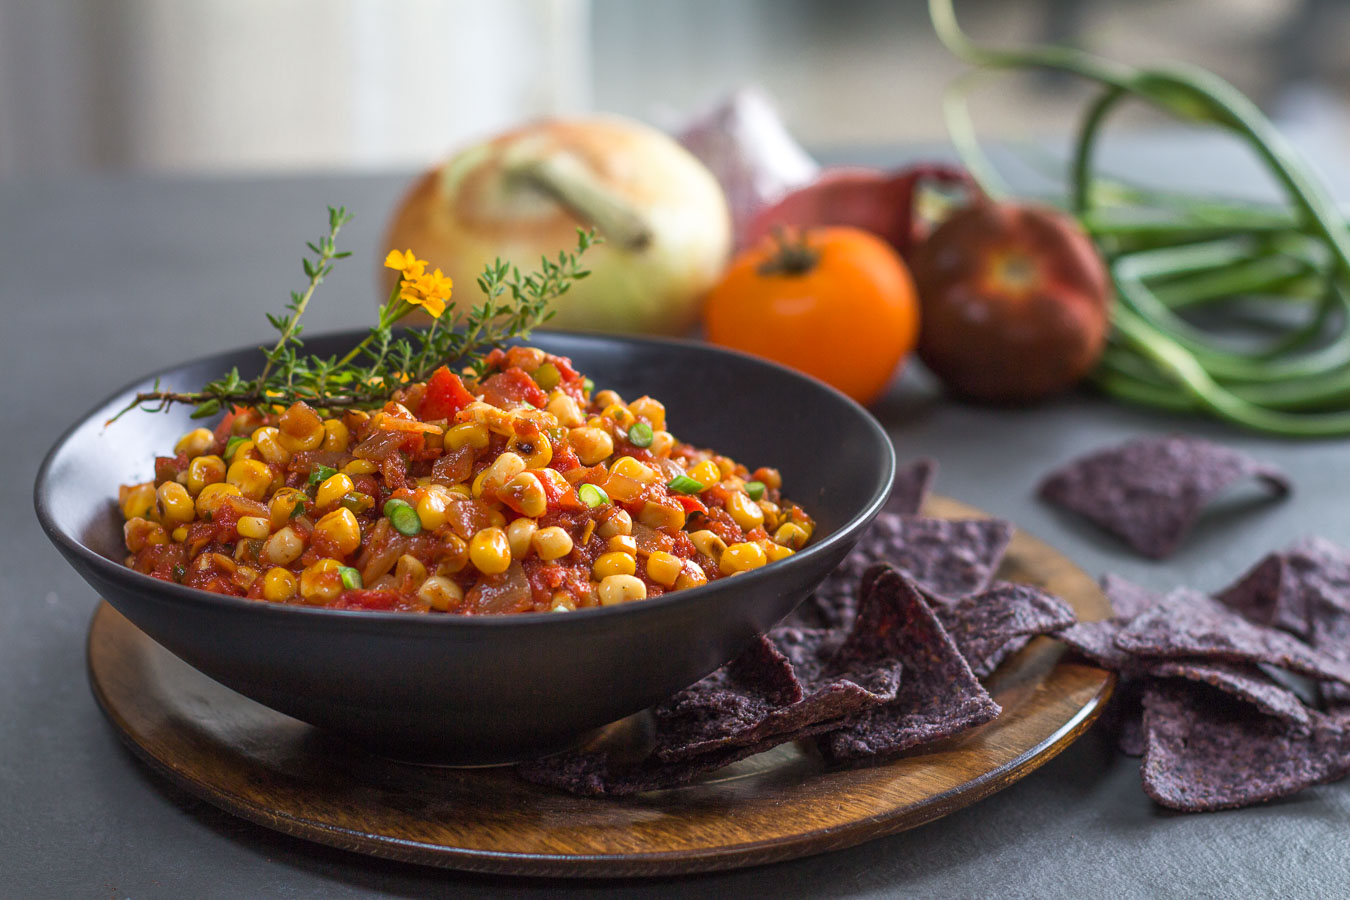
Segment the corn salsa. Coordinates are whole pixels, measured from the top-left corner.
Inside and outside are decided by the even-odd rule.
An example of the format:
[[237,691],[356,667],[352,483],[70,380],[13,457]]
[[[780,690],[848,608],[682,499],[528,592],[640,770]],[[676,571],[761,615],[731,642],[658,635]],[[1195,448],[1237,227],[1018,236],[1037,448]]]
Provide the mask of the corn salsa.
[[638,601],[757,568],[790,555],[810,540],[815,524],[803,509],[782,497],[778,470],[747,467],[725,456],[681,442],[668,430],[663,403],[647,395],[628,402],[611,390],[598,390],[563,357],[520,346],[491,352],[482,376],[441,367],[425,382],[403,386],[381,410],[351,410],[326,418],[304,403],[266,410],[234,408],[213,431],[201,427],[183,436],[170,456],[156,458],[153,480],[119,489],[128,566],[143,573],[202,589],[263,601],[355,609],[487,614],[570,610]]

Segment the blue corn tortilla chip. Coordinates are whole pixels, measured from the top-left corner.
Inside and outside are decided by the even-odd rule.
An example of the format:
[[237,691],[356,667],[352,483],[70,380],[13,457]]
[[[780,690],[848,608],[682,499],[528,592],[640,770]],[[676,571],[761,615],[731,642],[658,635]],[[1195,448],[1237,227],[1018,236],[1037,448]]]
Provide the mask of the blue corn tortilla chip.
[[1350,772],[1350,729],[1337,720],[1312,711],[1313,726],[1303,731],[1277,718],[1253,714],[1248,706],[1235,703],[1202,684],[1168,681],[1149,684],[1144,696],[1146,747],[1141,771],[1145,792],[1159,804],[1182,811],[1207,811],[1243,806],[1293,794],[1304,788],[1340,778]]
[[1162,595],[1134,583],[1117,574],[1107,573],[1100,581],[1100,585],[1113,610],[1114,618],[1126,620],[1131,619],[1158,603]]
[[1283,632],[1251,622],[1222,604],[1196,591],[1180,589],[1168,595],[1154,607],[1131,620],[1115,637],[1114,644],[1118,649],[1137,656],[1172,658],[1193,657],[1211,661],[1262,663],[1321,680],[1332,680],[1350,684],[1350,662],[1314,648]]
[[936,602],[950,602],[989,587],[1014,532],[1010,523],[995,519],[954,520],[881,513],[844,562],[829,576],[787,624],[803,624],[813,621],[822,627],[848,627],[854,615],[863,573],[874,564],[887,563],[899,569]]
[[1234,583],[1217,594],[1217,599],[1255,623],[1280,628],[1306,639],[1310,638],[1309,606],[1315,596],[1340,598],[1350,604],[1350,553],[1323,538],[1311,537],[1299,541],[1282,551],[1268,555]]
[[1298,730],[1305,730],[1311,726],[1310,711],[1292,691],[1276,682],[1255,666],[1238,664],[1180,659],[1155,662],[1148,667],[1148,676],[1155,678],[1179,678],[1204,683],[1249,704],[1261,713],[1282,720]]
[[[709,709],[707,692],[699,690],[703,681],[656,708],[658,735],[655,756],[664,761],[674,761],[733,746],[759,745],[776,735],[791,741],[807,728],[894,700],[901,677],[901,666],[884,637],[869,632],[865,609],[852,635],[840,646],[835,634],[826,630],[776,629],[763,641],[771,646],[776,657],[787,662],[801,689],[796,697],[774,705],[761,704],[738,715],[730,727],[704,727],[704,718],[719,719],[719,710]],[[749,689],[749,677],[741,680]]]
[[782,622],[792,627],[848,629],[856,613],[861,584],[861,574],[873,563],[899,554],[900,522],[903,517],[917,514],[927,497],[937,471],[937,464],[933,459],[921,458],[898,468],[891,492],[882,511],[860,538],[859,544],[839,568],[827,578],[812,596],[808,598]]
[[853,716],[818,740],[823,755],[832,762],[886,759],[919,744],[951,737],[994,719],[1002,710],[978,681],[958,649],[916,587],[895,568],[882,565],[864,579],[871,585],[863,603],[875,604],[877,622],[895,637],[904,674],[895,700]]
[[[709,750],[715,743],[736,742],[738,737],[749,734],[773,713],[800,701],[803,696],[803,688],[787,658],[765,636],[760,636],[754,643],[729,663],[693,685],[678,692],[654,709],[666,742],[670,748],[701,747]],[[752,739],[747,738],[739,743],[751,743]]]
[[1077,620],[1072,610],[1062,601],[1032,586],[1005,582],[996,584],[988,590],[965,597],[953,604],[936,607],[938,617],[977,677],[984,677],[992,673],[1001,661],[1024,646],[1032,636],[1053,633],[1074,624]]
[[1258,477],[1276,496],[1288,495],[1291,485],[1281,471],[1238,452],[1197,438],[1182,436],[1141,438],[1079,458],[1049,474],[1039,487],[1039,495],[1047,502],[1085,517],[1146,557],[1163,558],[1175,552],[1209,501],[1246,477]]
[[927,498],[938,470],[938,463],[930,458],[921,458],[897,468],[891,492],[884,506],[885,511],[899,515],[913,515],[918,514]]

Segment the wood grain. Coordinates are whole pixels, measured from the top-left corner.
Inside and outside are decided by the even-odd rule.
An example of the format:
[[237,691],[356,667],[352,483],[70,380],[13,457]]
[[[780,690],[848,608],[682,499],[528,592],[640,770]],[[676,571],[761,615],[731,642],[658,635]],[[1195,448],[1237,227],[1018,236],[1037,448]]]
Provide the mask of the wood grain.
[[[1112,689],[1113,678],[1101,669],[1061,661],[1062,645],[1040,637],[1002,665],[987,684],[1005,711],[998,719],[969,734],[876,767],[832,771],[796,745],[785,745],[722,770],[690,787],[621,799],[576,798],[524,783],[504,769],[452,769],[408,765],[369,755],[230,691],[176,659],[104,602],[94,614],[87,654],[93,690],[105,713],[135,752],[153,768],[197,796],[256,823],[299,837],[376,856],[476,871],[561,876],[657,875],[726,869],[824,852],[921,825],[1005,787],[1051,759],[1092,723]],[[1051,547],[1018,531],[999,576],[1040,586],[1068,601],[1083,621],[1104,618],[1111,610],[1093,580]],[[955,501],[934,497],[925,512],[952,517],[979,514]]]

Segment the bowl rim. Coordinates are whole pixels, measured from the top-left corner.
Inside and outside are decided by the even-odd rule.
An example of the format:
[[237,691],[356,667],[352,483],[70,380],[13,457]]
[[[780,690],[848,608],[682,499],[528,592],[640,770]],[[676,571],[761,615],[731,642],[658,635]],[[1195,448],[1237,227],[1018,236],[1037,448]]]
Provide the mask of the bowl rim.
[[[630,616],[725,590],[731,579],[718,579],[700,587],[668,592],[644,602],[578,609],[562,617],[552,612],[471,615],[416,615],[405,611],[352,610],[284,603],[264,603],[153,578],[101,555],[57,524],[52,508],[51,469],[75,433],[101,415],[110,415],[109,409],[141,386],[170,373],[214,357],[229,357],[260,350],[255,344],[215,352],[166,366],[124,384],[76,419],[55,441],[38,467],[33,493],[36,515],[49,540],[126,589],[140,593],[153,592],[188,604],[226,609],[236,608],[298,624],[313,616],[315,621],[343,622],[384,630],[396,623],[406,623],[395,628],[513,628],[548,623],[582,625],[605,617]],[[864,528],[882,509],[891,492],[896,470],[896,454],[889,436],[875,417],[856,401],[822,381],[774,361],[737,350],[690,339],[535,329],[533,336],[607,344],[623,344],[669,348],[731,357],[776,371],[777,376],[813,390],[822,391],[860,419],[882,451],[876,485],[868,502],[821,542],[809,545],[785,560],[737,576],[737,582],[749,586],[782,573],[784,568],[798,565],[825,554]],[[307,342],[358,340],[365,333],[359,329],[343,329],[307,335]]]

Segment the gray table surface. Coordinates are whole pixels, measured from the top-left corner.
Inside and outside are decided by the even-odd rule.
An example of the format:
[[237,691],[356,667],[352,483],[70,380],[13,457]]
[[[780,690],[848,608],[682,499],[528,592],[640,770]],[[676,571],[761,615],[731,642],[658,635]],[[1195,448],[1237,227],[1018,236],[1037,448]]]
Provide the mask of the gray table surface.
[[[1118,755],[1095,729],[1035,774],[991,798],[919,829],[840,852],[731,873],[647,881],[550,881],[488,877],[386,862],[306,843],[239,820],[176,789],[138,763],[100,715],[86,683],[83,642],[97,598],[46,542],[32,514],[31,485],[41,456],[68,424],[117,386],[157,367],[264,338],[263,312],[278,309],[299,277],[300,243],[321,231],[323,205],[345,203],[359,215],[343,239],[356,255],[327,285],[308,318],[313,331],[366,323],[371,309],[380,228],[405,180],[390,176],[231,180],[89,179],[61,183],[0,185],[0,455],[10,476],[0,484],[0,682],[0,897],[306,897],[555,895],[666,897],[694,895],[1108,897],[1344,896],[1350,883],[1350,782],[1322,787],[1260,808],[1204,815],[1174,815],[1153,805],[1140,790],[1137,761]],[[941,459],[940,490],[1008,518],[1060,547],[1090,573],[1118,572],[1160,589],[1182,584],[1215,589],[1270,549],[1312,532],[1350,544],[1345,492],[1350,466],[1346,441],[1290,443],[1239,434],[1216,425],[1145,415],[1082,394],[1030,411],[994,411],[947,403],[918,371],[910,371],[877,408],[903,457],[928,453]],[[1050,464],[1127,436],[1181,429],[1213,437],[1286,467],[1296,491],[1290,502],[1209,517],[1174,559],[1146,563],[1033,501],[1032,486]],[[1197,176],[1232,185],[1231,173],[1202,167]]]

